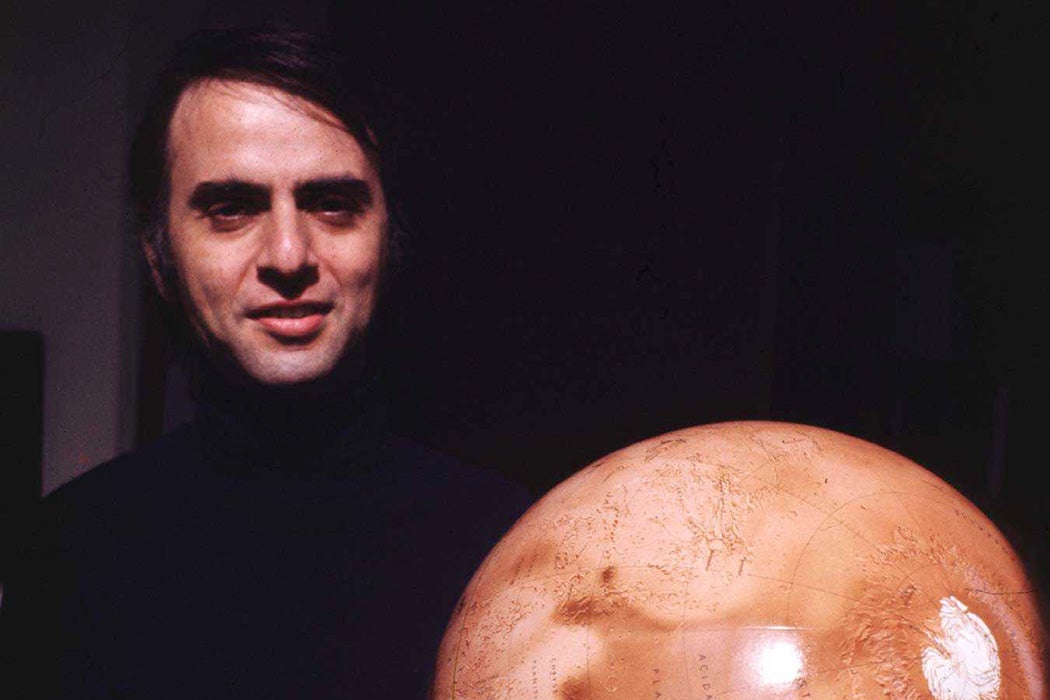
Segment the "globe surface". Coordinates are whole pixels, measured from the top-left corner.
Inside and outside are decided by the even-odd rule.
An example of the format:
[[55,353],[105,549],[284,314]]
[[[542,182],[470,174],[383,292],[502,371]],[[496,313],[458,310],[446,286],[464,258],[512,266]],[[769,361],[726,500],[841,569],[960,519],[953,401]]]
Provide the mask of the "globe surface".
[[1045,638],[1036,593],[1017,555],[987,516],[943,480],[903,456],[856,438],[812,426],[765,422],[730,422],[684,429],[634,444],[594,462],[554,488],[523,515],[478,568],[449,623],[437,661],[432,697],[441,700],[607,700],[730,700],[764,698],[991,700],[1045,699]]

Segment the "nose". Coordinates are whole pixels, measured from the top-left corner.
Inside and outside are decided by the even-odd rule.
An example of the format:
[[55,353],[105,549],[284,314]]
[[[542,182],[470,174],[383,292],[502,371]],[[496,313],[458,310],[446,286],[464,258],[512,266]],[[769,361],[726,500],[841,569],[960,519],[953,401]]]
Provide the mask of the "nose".
[[261,267],[269,268],[286,275],[295,274],[310,264],[312,256],[310,234],[307,223],[293,203],[275,202],[271,210],[266,233],[266,240],[259,261]]
[[270,212],[257,262],[259,279],[265,284],[275,289],[285,297],[294,297],[317,279],[317,268],[308,221],[292,202],[287,203],[275,202]]

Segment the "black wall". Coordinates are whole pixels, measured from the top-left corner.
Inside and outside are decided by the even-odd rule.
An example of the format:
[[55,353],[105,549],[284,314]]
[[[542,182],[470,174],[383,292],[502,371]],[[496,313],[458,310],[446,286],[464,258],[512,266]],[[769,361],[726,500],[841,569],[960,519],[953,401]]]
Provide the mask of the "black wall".
[[898,450],[944,477],[994,517],[1041,578],[1047,576],[1048,500],[1040,483],[1045,341],[1036,338],[1045,297],[1041,264],[1028,248],[1029,233],[1047,230],[1040,192],[1048,122],[1038,100],[1038,67],[1047,35],[1047,13],[1034,4],[979,2],[816,3],[765,8],[756,3],[465,3],[416,7],[398,3],[332,4],[331,23],[382,79],[394,106],[388,136],[399,146],[396,181],[412,225],[410,256],[395,300],[399,341],[389,352],[402,399],[399,420],[404,431],[521,479],[539,494],[591,460],[636,440],[683,426],[720,420],[768,418],[806,422],[843,430]]

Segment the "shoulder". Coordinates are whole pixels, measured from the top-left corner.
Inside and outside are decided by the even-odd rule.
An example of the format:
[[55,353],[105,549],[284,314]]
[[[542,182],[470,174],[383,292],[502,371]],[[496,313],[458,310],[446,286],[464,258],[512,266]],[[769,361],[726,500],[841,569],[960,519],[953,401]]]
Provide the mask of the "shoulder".
[[173,468],[179,468],[186,462],[194,459],[197,447],[196,430],[194,426],[187,424],[146,444],[103,463],[72,479],[48,494],[45,500],[56,502],[72,502],[100,493],[112,494],[116,491],[125,491],[138,488],[170,473]]
[[95,530],[119,523],[125,526],[128,517],[148,511],[162,501],[178,498],[189,482],[197,456],[198,445],[195,428],[186,425],[130,452],[125,453],[95,467],[63,484],[45,496],[38,510],[39,524],[45,527],[82,531],[85,535]]
[[492,468],[475,465],[402,436],[393,436],[388,439],[380,466],[393,486],[405,497],[411,500],[423,499],[430,504],[439,504],[446,510],[472,513],[474,518],[502,523],[511,522],[523,513],[535,499],[525,486]]
[[402,477],[420,480],[436,487],[501,492],[527,500],[531,500],[531,494],[524,486],[494,469],[473,464],[405,437],[394,435],[387,440],[385,462],[395,465]]

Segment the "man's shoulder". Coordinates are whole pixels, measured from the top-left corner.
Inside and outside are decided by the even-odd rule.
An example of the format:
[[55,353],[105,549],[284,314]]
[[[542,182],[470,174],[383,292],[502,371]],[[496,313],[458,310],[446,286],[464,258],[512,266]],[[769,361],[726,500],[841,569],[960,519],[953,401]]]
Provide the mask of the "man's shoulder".
[[388,458],[395,462],[402,472],[408,473],[421,479],[438,483],[452,483],[460,485],[467,483],[476,483],[479,487],[504,488],[523,493],[528,493],[524,486],[506,475],[489,466],[480,465],[469,460],[438,449],[422,442],[400,435],[391,435],[387,441]]
[[398,481],[400,487],[425,492],[430,499],[444,499],[450,506],[454,503],[468,503],[520,514],[533,502],[533,495],[522,483],[495,469],[448,453],[413,439],[394,434],[388,439],[386,467],[395,467],[389,474]]
[[154,492],[163,492],[171,487],[170,481],[178,478],[185,470],[186,463],[194,460],[195,432],[193,427],[185,425],[145,444],[102,463],[75,477],[50,492],[43,500],[42,511],[50,516],[100,514],[128,502],[140,502]]

